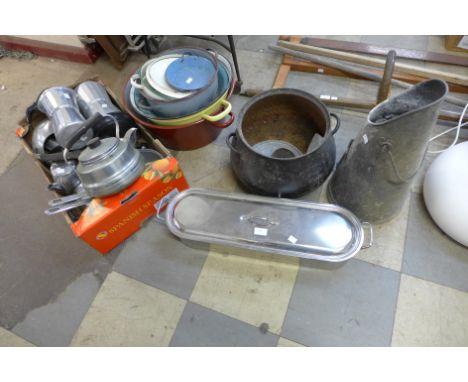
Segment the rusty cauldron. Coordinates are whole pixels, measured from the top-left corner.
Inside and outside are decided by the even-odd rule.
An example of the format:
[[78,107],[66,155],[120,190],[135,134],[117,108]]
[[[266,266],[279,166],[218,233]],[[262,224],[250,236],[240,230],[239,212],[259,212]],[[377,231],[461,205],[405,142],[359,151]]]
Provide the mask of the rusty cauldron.
[[[226,140],[229,149],[232,168],[241,185],[249,191],[256,194],[283,197],[283,196],[294,197],[317,188],[323,183],[333,169],[336,156],[336,149],[333,135],[337,132],[340,122],[338,116],[329,112],[323,103],[309,93],[295,89],[273,89],[257,95],[244,105],[239,114],[236,132],[229,135]],[[281,142],[287,146],[294,146],[297,150],[289,155],[265,155],[253,146],[266,141]],[[330,115],[337,120],[334,130],[331,129]]]

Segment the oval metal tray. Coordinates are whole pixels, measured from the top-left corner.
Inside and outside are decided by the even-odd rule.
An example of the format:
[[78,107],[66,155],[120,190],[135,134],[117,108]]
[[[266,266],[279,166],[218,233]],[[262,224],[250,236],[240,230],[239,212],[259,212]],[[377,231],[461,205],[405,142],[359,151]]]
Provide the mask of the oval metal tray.
[[[336,205],[242,194],[233,194],[195,188],[186,190],[174,197],[169,204],[166,215],[166,224],[171,232],[182,239],[201,242],[218,244],[277,254],[331,262],[340,262],[350,259],[362,248],[366,248],[372,245],[372,229],[369,223],[361,223],[357,217],[349,211]],[[368,225],[370,234],[369,243],[364,247],[364,225]]]

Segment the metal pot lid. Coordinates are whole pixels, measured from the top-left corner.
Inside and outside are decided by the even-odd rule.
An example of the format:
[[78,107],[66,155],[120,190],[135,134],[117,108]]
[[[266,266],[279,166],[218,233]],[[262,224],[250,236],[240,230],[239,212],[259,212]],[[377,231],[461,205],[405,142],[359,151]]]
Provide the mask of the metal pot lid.
[[111,155],[112,153],[116,151],[119,145],[120,141],[117,137],[113,137],[102,139],[95,137],[89,141],[85,150],[80,154],[79,158],[79,162],[84,165],[91,164],[105,159]]
[[272,198],[241,194],[231,194],[199,189],[189,189],[177,195],[170,203],[167,210],[166,223],[172,233],[183,239],[219,244],[278,254],[332,262],[344,261],[354,256],[363,247],[364,231],[361,223],[350,211],[335,205],[276,198]]

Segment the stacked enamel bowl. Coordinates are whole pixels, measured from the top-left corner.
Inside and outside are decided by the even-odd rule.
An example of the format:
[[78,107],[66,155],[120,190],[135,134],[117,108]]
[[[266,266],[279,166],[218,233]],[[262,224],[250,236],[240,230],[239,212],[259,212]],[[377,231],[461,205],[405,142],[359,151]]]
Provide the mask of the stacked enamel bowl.
[[232,113],[232,107],[228,100],[233,91],[235,84],[232,66],[226,58],[213,51],[191,48],[166,50],[154,58],[147,61],[129,78],[123,90],[123,101],[126,111],[138,122],[149,129],[154,136],[160,139],[166,147],[177,150],[190,150],[204,146],[216,139],[222,129],[232,124],[234,117]]

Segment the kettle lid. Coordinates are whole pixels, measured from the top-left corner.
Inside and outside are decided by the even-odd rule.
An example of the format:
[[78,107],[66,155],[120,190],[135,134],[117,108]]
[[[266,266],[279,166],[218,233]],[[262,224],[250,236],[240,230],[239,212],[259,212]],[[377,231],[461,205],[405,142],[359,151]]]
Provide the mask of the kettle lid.
[[79,156],[79,162],[84,165],[94,163],[98,161],[104,160],[117,150],[120,140],[115,137],[111,137],[103,139],[98,139],[100,138],[96,137],[87,142],[87,146]]

